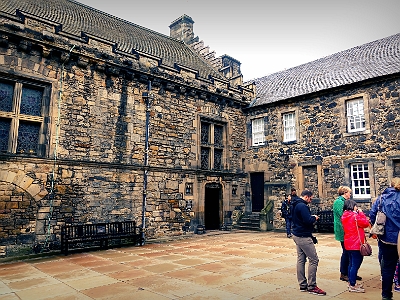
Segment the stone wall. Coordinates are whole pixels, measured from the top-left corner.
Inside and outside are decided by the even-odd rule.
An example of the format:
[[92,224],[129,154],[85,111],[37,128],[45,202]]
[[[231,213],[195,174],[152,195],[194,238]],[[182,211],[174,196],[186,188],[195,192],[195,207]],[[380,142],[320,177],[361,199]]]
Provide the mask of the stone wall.
[[[245,118],[241,109],[248,104],[252,91],[248,89],[231,89],[228,82],[199,78],[192,70],[163,68],[156,59],[144,55],[136,57],[115,52],[109,44],[89,38],[87,44],[53,34],[52,39],[44,40],[42,32],[21,25],[16,32],[2,26],[3,34],[0,49],[0,77],[16,80],[32,80],[48,86],[49,92],[43,132],[43,156],[0,154],[0,242],[7,245],[5,255],[27,254],[32,250],[32,246],[50,241],[52,247],[59,247],[61,226],[68,223],[87,223],[136,220],[141,226],[143,194],[148,198],[145,213],[146,238],[182,233],[182,225],[189,221],[192,225],[204,222],[204,188],[207,183],[219,183],[222,188],[222,216],[229,216],[236,206],[244,206],[246,179],[242,164],[242,155],[245,143]],[[221,170],[200,170],[200,123],[203,118],[224,124],[224,144]],[[148,165],[145,164],[146,112],[149,116]],[[193,194],[185,194],[186,183],[193,184]],[[144,92],[148,94],[150,103],[148,110]],[[144,192],[145,173],[147,186]],[[188,202],[193,209],[188,210]]]
[[[246,161],[249,171],[262,164],[263,168],[256,171],[265,171],[266,184],[281,183],[288,183],[300,191],[306,187],[314,192],[314,196],[320,200],[315,202],[312,207],[321,209],[330,208],[337,195],[337,188],[341,185],[350,185],[349,164],[358,161],[366,162],[370,166],[371,192],[371,199],[362,199],[360,205],[365,209],[369,209],[370,205],[383,190],[388,186],[392,177],[396,175],[400,154],[400,79],[397,75],[383,80],[371,81],[322,94],[305,97],[288,101],[282,101],[249,110],[247,122],[248,134],[248,148]],[[350,133],[346,131],[345,101],[355,96],[365,98],[368,112],[366,116],[367,130],[361,133]],[[283,143],[282,138],[281,114],[292,111],[296,112],[298,137],[295,142]],[[265,125],[265,146],[251,147],[251,120],[263,116]],[[278,211],[280,204],[276,208],[276,225],[280,226]],[[266,195],[267,199],[277,195]],[[282,191],[279,202],[283,200]]]

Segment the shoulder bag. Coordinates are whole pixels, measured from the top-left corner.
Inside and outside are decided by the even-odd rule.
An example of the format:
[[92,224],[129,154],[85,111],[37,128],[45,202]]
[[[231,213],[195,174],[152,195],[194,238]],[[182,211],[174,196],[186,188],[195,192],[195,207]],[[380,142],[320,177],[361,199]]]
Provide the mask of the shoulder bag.
[[359,237],[360,243],[360,252],[362,256],[368,256],[372,255],[372,248],[371,246],[367,241],[365,236],[364,242],[362,242],[360,237],[358,223],[357,224],[357,220],[355,217],[356,225],[356,229]]
[[386,216],[382,210],[382,205],[381,196],[379,200],[378,210],[376,216],[375,222],[370,231],[370,234],[375,235],[383,235],[386,221]]

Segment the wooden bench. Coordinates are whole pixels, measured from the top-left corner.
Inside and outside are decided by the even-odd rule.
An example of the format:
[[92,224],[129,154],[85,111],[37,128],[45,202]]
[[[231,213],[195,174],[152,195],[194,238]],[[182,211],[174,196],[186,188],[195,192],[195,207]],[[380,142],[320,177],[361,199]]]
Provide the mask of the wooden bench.
[[65,225],[61,227],[61,252],[67,255],[70,250],[92,249],[97,248],[106,249],[110,246],[119,246],[123,244],[143,245],[144,242],[142,233],[142,229],[137,226],[135,221],[124,221],[122,222],[101,223],[91,224],[83,224]]

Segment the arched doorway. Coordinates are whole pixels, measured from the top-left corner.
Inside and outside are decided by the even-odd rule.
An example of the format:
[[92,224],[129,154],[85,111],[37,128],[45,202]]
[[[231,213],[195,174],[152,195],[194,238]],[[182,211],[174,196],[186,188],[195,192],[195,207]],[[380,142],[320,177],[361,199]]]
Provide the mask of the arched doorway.
[[221,206],[222,198],[222,188],[221,184],[215,183],[210,183],[205,185],[205,218],[204,223],[206,230],[212,230],[220,228],[221,213],[222,204]]

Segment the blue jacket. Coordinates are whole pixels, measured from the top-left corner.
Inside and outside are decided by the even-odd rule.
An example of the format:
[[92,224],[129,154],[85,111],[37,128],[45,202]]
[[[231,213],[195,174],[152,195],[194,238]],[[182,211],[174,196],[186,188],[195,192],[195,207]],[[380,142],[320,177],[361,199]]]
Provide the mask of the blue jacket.
[[314,225],[316,221],[315,216],[312,216],[307,202],[301,198],[296,196],[292,198],[291,203],[292,201],[292,232],[295,236],[300,237],[311,237],[314,230]]
[[281,209],[282,217],[286,219],[291,219],[291,215],[292,207],[291,203],[286,199],[282,202]]
[[383,242],[393,244],[397,244],[397,241],[400,228],[400,190],[397,190],[392,187],[389,187],[383,192],[381,196],[377,198],[372,207],[370,213],[370,218],[371,224],[375,224],[376,215],[378,210],[378,206],[380,201],[380,197],[382,197],[382,210],[386,216],[386,220],[384,234],[378,238]]

